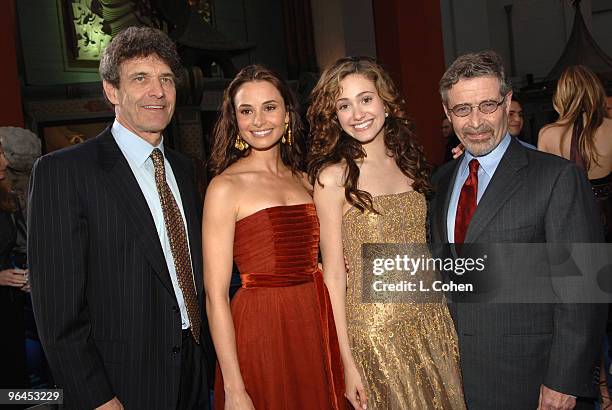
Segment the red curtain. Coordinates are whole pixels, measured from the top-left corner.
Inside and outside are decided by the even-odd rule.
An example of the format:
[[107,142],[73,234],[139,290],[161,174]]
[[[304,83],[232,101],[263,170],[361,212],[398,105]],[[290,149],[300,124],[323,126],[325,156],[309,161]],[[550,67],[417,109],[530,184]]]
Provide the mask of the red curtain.
[[301,73],[306,72],[318,72],[315,49],[311,8],[309,0],[282,0],[282,6],[284,35],[287,53],[288,75],[289,79],[298,79]]

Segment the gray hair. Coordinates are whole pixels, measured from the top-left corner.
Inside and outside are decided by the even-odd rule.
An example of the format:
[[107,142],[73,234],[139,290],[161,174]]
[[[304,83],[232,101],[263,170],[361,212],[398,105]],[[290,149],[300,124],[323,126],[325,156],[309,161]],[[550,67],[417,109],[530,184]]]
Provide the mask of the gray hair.
[[41,139],[35,134],[29,130],[17,127],[0,127],[0,144],[4,150],[7,161],[12,169],[23,172],[29,172],[37,158],[41,156]]
[[494,51],[488,50],[466,54],[459,57],[451,64],[444,74],[439,83],[439,89],[444,105],[447,106],[448,102],[448,91],[458,82],[462,79],[468,79],[489,76],[496,77],[500,83],[500,92],[501,96],[507,95],[511,90],[511,86],[509,82],[506,78],[502,57]]
[[151,55],[156,55],[169,66],[176,79],[179,80],[181,65],[175,43],[169,38],[167,34],[155,28],[131,26],[122,31],[113,38],[102,54],[99,67],[99,73],[101,78],[111,84],[116,88],[119,88],[120,78],[120,64],[126,60],[139,57],[147,57]]

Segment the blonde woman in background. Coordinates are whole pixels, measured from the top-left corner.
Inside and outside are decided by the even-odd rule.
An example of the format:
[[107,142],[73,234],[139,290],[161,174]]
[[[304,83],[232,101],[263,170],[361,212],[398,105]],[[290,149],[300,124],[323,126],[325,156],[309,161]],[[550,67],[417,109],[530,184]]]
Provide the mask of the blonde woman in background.
[[588,68],[581,65],[568,67],[560,77],[553,99],[553,106],[559,115],[557,121],[542,128],[539,134],[538,149],[568,159],[586,171],[601,212],[607,242],[612,241],[612,209],[610,191],[612,175],[612,119],[606,117],[605,91],[598,77]]
[[[606,95],[602,84],[597,76],[586,66],[578,65],[568,67],[563,73],[558,81],[556,91],[553,97],[553,106],[559,115],[557,121],[542,128],[539,134],[538,149],[568,159],[586,171],[601,214],[603,226],[607,242],[612,242],[612,199],[610,192],[612,177],[612,119],[606,117]],[[602,409],[609,409],[612,405],[607,387],[606,364],[605,353],[600,368],[600,396]]]

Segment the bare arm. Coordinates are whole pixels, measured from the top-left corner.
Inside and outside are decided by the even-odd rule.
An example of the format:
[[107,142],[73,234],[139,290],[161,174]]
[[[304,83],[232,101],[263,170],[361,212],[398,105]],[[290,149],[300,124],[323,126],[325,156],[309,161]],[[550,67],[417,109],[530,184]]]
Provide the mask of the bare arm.
[[346,270],[343,252],[342,235],[342,220],[344,200],[344,189],[340,184],[341,172],[338,168],[334,167],[325,169],[321,176],[321,181],[324,185],[315,184],[314,191],[314,200],[320,222],[321,241],[321,250],[323,261],[324,280],[330,295],[341,355],[345,371],[346,395],[354,408],[365,408],[367,401],[362,381],[357,370],[349,345],[345,306],[346,298]]
[[230,308],[229,295],[229,288],[231,279],[233,256],[233,245],[237,208],[235,198],[232,194],[233,189],[232,182],[225,177],[216,177],[209,185],[205,199],[203,214],[203,240],[204,278],[206,293],[206,309],[212,337],[223,378],[226,401],[226,408],[253,408],[245,389],[239,366],[236,345],[234,326]]

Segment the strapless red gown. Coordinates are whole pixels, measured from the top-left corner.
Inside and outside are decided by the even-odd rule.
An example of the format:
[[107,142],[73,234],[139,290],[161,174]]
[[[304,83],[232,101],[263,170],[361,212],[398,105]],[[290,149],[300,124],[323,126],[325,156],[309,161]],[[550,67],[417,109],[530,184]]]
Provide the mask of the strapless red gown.
[[[343,373],[329,296],[317,265],[319,225],[314,204],[302,204],[291,206],[279,206],[261,210],[235,223],[234,258],[241,274],[242,286],[231,301],[239,364],[246,389],[257,410],[298,409],[345,409]],[[215,389],[215,409],[224,408],[224,393],[222,376],[218,366]]]

